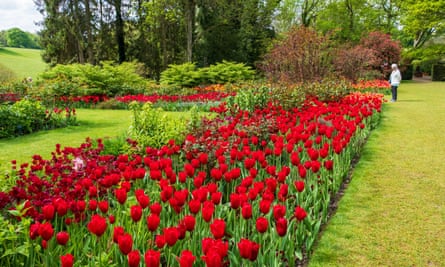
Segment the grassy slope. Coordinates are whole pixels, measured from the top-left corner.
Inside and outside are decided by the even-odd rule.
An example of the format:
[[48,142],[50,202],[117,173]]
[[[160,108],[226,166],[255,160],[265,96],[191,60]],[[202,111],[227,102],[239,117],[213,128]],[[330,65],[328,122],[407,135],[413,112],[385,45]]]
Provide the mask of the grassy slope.
[[39,73],[43,72],[46,68],[46,64],[42,61],[41,54],[41,50],[32,49],[12,48],[0,48],[0,63],[6,67],[12,70],[20,80],[27,77],[31,77],[35,79]]
[[352,180],[341,201],[337,212],[327,227],[310,262],[310,266],[445,266],[445,171],[444,167],[445,147],[443,136],[445,129],[445,83],[403,83],[399,90],[399,102],[386,104],[380,127],[374,131],[365,147],[362,157],[354,172]]

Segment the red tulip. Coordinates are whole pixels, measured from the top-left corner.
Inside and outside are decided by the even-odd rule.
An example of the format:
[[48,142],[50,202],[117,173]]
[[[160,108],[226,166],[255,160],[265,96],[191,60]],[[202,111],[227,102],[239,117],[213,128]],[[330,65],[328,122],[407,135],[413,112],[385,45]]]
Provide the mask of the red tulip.
[[108,201],[104,200],[102,201],[101,201],[98,203],[99,209],[101,212],[106,213],[108,212],[109,204],[108,206]]
[[283,236],[286,235],[287,231],[287,220],[284,218],[279,218],[276,222],[276,230],[279,236]]
[[299,206],[298,205],[295,209],[295,210],[294,214],[298,221],[300,221],[304,220],[307,215],[305,210]]
[[225,234],[225,229],[226,225],[224,220],[220,219],[215,219],[211,225],[210,226],[211,233],[212,233],[215,239],[221,239]]
[[166,242],[169,246],[173,246],[177,241],[179,237],[179,233],[177,228],[175,227],[170,227],[168,228],[164,228],[163,231]]
[[155,239],[155,243],[158,248],[161,249],[165,246],[166,242],[165,237],[164,235],[156,235]]
[[152,232],[154,232],[158,227],[160,223],[160,219],[158,215],[156,214],[152,214],[147,217],[147,223],[148,229]]
[[191,216],[192,215],[189,215],[185,216],[183,220],[186,230],[190,232],[191,231],[193,231],[195,227],[196,221],[195,217]]
[[40,224],[38,221],[37,223],[31,224],[30,229],[29,235],[32,240],[36,239],[39,235],[39,232]]
[[250,219],[252,216],[252,208],[251,204],[250,204],[246,202],[246,203],[243,204],[241,212],[243,218],[246,219]]
[[143,192],[136,195],[136,198],[141,207],[144,209],[149,206],[150,202],[150,200],[149,196],[145,195]]
[[194,262],[196,258],[192,253],[192,252],[188,250],[185,250],[181,252],[181,255],[178,260],[180,265],[180,267],[192,267]]
[[304,190],[305,186],[305,185],[304,181],[298,180],[300,181],[295,181],[294,184],[298,192],[302,192]]
[[124,228],[120,226],[116,226],[115,228],[114,226],[113,233],[113,241],[116,243],[118,243],[119,237],[125,233],[125,232]]
[[269,214],[271,204],[272,202],[268,200],[263,200],[265,199],[261,200],[259,206],[261,213],[265,214],[265,216],[268,212]]
[[222,267],[223,265],[223,257],[220,256],[218,252],[218,251],[211,249],[208,253],[203,256],[202,257],[202,258],[206,265],[206,267]]
[[332,160],[328,160],[324,162],[324,165],[327,170],[332,170],[333,168],[333,162]]
[[160,266],[160,252],[158,251],[151,250],[147,250],[144,257],[146,266],[149,267],[156,267]]
[[201,207],[201,202],[199,200],[193,199],[188,202],[190,212],[194,214],[198,213]]
[[124,233],[118,237],[118,245],[121,252],[125,255],[129,254],[132,249],[133,244],[133,240],[131,234]]
[[142,215],[142,207],[138,205],[135,205],[130,208],[130,213],[131,217],[134,222],[138,222],[141,219]]
[[41,236],[43,240],[47,241],[50,240],[54,233],[54,231],[51,223],[47,222],[40,224],[38,231],[39,235]]
[[51,204],[50,204],[43,206],[42,210],[43,216],[44,219],[50,221],[54,218],[55,211],[55,207]]
[[72,267],[74,262],[74,256],[71,254],[67,254],[60,256],[61,266],[62,267]]
[[128,263],[129,267],[138,267],[140,262],[140,252],[138,250],[134,250],[129,253],[128,253],[127,257],[128,259]]
[[95,211],[97,208],[98,204],[97,200],[93,199],[90,199],[88,203],[88,209],[91,211]]
[[259,233],[263,233],[267,231],[268,227],[268,221],[267,219],[263,217],[259,217],[256,222],[256,228]]
[[210,222],[211,219],[214,211],[214,206],[213,202],[209,201],[205,201],[202,210],[202,215],[203,219],[207,222]]
[[286,206],[277,204],[273,208],[273,213],[275,220],[279,220],[277,219],[284,217],[286,214]]
[[157,203],[153,203],[150,207],[150,211],[153,215],[154,214],[160,215],[160,214],[162,210],[162,206],[159,203],[155,202]]
[[59,244],[65,246],[69,239],[69,234],[67,232],[63,231],[56,234],[56,239],[58,243]]
[[121,188],[119,189],[115,189],[114,194],[115,192],[115,196],[117,200],[120,204],[124,204],[126,202],[127,196],[127,192],[125,188]]
[[238,247],[240,254],[241,257],[247,259],[248,259],[251,261],[255,261],[257,257],[259,250],[260,246],[256,243],[251,241],[250,240],[241,238],[240,242],[238,243]]
[[99,215],[95,214],[96,215],[92,215],[91,221],[89,222],[87,226],[89,231],[99,237],[102,236],[105,231],[107,227],[107,220]]

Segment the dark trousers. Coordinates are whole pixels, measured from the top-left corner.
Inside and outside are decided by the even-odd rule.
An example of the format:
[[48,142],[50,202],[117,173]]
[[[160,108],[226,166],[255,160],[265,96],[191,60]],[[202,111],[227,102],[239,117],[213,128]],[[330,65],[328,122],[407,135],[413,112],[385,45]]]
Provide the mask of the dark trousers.
[[392,100],[396,101],[397,99],[397,92],[398,86],[391,86],[392,98]]

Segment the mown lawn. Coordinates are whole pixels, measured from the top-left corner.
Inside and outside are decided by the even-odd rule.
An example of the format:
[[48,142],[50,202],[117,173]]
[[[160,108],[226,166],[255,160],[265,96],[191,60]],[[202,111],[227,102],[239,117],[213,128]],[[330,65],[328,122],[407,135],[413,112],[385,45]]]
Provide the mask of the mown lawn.
[[16,75],[17,79],[21,80],[24,78],[31,77],[34,79],[36,79],[39,73],[44,72],[47,66],[42,60],[41,55],[42,50],[35,49],[13,48],[0,48],[0,63],[9,69],[13,71]]
[[443,137],[445,130],[445,83],[419,83],[412,82],[402,84],[399,90],[399,101],[395,103],[385,103],[381,125],[371,135],[365,147],[361,158],[353,174],[352,180],[339,204],[338,211],[329,223],[310,261],[309,266],[445,266],[445,170],[444,166],[445,148]]
[[[11,165],[10,162],[15,159],[20,164],[31,160],[32,155],[39,154],[45,158],[49,158],[55,149],[56,144],[61,144],[62,147],[69,146],[79,146],[88,137],[95,139],[122,136],[127,130],[131,121],[131,112],[127,110],[106,110],[84,109],[77,110],[79,126],[75,126],[47,131],[41,131],[28,135],[15,138],[4,139],[0,139],[0,178],[4,172],[9,170]],[[167,112],[167,115],[174,117],[188,116],[188,112]]]

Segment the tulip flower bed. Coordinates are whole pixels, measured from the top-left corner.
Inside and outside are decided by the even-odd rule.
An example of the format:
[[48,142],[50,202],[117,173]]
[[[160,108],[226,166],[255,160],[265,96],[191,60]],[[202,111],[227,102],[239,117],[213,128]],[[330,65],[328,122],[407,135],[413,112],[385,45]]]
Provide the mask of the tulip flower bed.
[[[220,115],[202,124],[203,128],[187,136],[185,143],[180,146],[172,143],[159,149],[147,148],[145,155],[124,155],[116,156],[102,155],[103,143],[89,141],[77,148],[63,148],[57,146],[50,161],[36,155],[29,166],[17,166],[17,185],[6,193],[0,193],[0,207],[17,229],[13,246],[22,248],[22,252],[0,258],[1,266],[34,265],[59,266],[145,266],[188,266],[295,266],[312,247],[322,223],[326,221],[331,198],[338,190],[350,166],[352,158],[357,154],[371,129],[378,122],[383,95],[354,93],[337,102],[323,103],[315,99],[307,100],[302,107],[286,110],[272,104],[253,112],[228,110],[224,104],[214,109]],[[14,209],[11,203],[20,204]]]
[[372,92],[379,93],[390,94],[390,84],[388,81],[384,80],[371,80],[367,81],[360,81],[352,86],[354,89],[363,92]]

